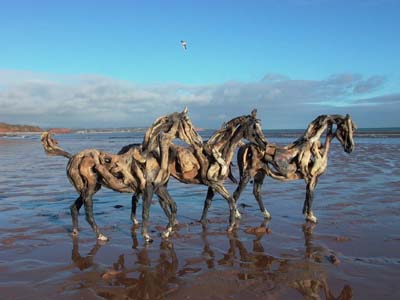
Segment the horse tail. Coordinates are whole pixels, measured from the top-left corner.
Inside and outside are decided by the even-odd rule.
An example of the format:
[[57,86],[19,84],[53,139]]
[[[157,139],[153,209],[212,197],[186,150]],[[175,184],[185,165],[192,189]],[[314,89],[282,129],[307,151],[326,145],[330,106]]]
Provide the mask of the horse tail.
[[41,142],[45,151],[47,155],[54,156],[63,156],[70,159],[73,155],[69,153],[64,150],[60,147],[58,146],[58,142],[54,139],[52,137],[50,133],[48,132],[43,132],[41,136]]

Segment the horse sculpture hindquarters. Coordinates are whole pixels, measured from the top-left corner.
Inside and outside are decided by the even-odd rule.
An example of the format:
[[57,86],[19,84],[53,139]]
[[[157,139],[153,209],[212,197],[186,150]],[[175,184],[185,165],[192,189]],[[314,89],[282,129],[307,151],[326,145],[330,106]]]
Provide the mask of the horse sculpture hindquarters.
[[[345,152],[350,153],[354,150],[354,145],[353,134],[356,127],[349,115],[344,116],[338,115],[321,115],[314,120],[308,127],[303,136],[298,139],[293,143],[284,147],[280,147],[270,144],[266,147],[261,149],[249,144],[242,146],[238,152],[238,164],[240,175],[240,182],[234,194],[235,201],[237,201],[245,187],[251,178],[254,178],[253,193],[265,218],[270,219],[270,214],[265,208],[261,196],[261,187],[266,175],[281,181],[289,181],[293,180],[304,179],[306,183],[306,195],[303,207],[303,212],[306,216],[306,220],[313,222],[317,222],[317,218],[313,215],[312,206],[314,191],[320,176],[326,171],[328,159],[328,155],[332,139],[336,137],[341,144]],[[321,143],[321,137],[325,131],[326,135],[324,144]]]
[[[267,143],[263,134],[259,122],[256,118],[256,109],[249,115],[244,115],[233,119],[222,126],[208,141],[201,145],[193,143],[188,147],[179,146],[172,144],[170,148],[170,153],[169,170],[172,176],[181,182],[188,184],[201,184],[209,186],[201,221],[206,224],[206,215],[212,198],[216,192],[226,199],[228,203],[230,212],[228,230],[233,230],[235,217],[240,217],[234,199],[225,188],[224,183],[229,174],[228,170],[235,150],[243,138],[259,147],[265,148]],[[133,208],[135,212],[138,198],[138,195],[134,195]],[[124,152],[130,147],[126,146]]]
[[[160,189],[169,179],[168,161],[169,147],[174,138],[179,138],[188,143],[196,143],[201,145],[202,141],[196,134],[187,115],[187,108],[181,113],[174,113],[158,118],[147,131],[142,144],[131,148],[124,154],[116,155],[93,149],[87,149],[73,155],[60,148],[48,132],[43,133],[41,140],[46,153],[50,155],[59,155],[69,158],[67,169],[68,178],[74,186],[79,196],[70,207],[73,226],[73,235],[78,235],[78,213],[81,206],[85,205],[86,220],[90,224],[98,239],[107,240],[108,238],[100,232],[93,215],[93,195],[103,186],[119,192],[128,193],[144,193],[143,218],[142,232],[146,242],[150,240],[147,231],[151,197],[147,191],[150,189],[155,190],[160,200],[161,205],[169,219],[169,227],[173,226],[173,218],[177,208],[166,190]],[[157,170],[151,167],[156,164]]]

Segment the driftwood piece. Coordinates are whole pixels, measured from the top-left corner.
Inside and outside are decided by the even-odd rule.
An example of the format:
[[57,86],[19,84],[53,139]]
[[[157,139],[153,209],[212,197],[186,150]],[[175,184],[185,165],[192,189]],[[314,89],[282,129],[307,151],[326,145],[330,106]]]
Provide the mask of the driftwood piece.
[[67,152],[65,151],[60,147],[58,146],[58,142],[52,138],[52,137],[49,132],[43,132],[41,136],[41,141],[43,146],[46,153],[51,156],[55,156],[60,155],[69,158],[72,156]]

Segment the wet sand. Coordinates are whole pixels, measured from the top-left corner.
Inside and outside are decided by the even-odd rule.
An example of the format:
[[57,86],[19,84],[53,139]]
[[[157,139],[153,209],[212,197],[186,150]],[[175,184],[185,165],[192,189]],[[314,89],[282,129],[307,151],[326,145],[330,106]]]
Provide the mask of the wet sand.
[[[79,238],[72,238],[69,206],[77,196],[65,174],[66,158],[45,156],[37,137],[17,138],[0,138],[0,299],[269,299],[400,299],[400,293],[397,286],[400,273],[400,138],[370,138],[366,136],[356,137],[356,150],[348,156],[337,143],[333,145],[326,174],[322,176],[315,192],[314,211],[320,222],[315,225],[304,222],[301,212],[305,191],[303,181],[283,183],[267,178],[263,187],[264,202],[272,215],[272,221],[265,223],[248,186],[240,200],[242,216],[239,227],[232,235],[225,232],[228,217],[227,204],[221,197],[216,197],[209,212],[210,223],[205,230],[197,221],[200,216],[206,191],[204,186],[186,185],[170,180],[169,191],[178,204],[179,227],[169,241],[163,241],[158,234],[167,221],[155,200],[151,210],[151,229],[154,242],[145,246],[139,230],[133,230],[130,220],[130,195],[102,189],[95,197],[94,207],[96,222],[111,239],[108,243],[98,243],[81,213]],[[90,135],[57,135],[61,146],[72,153],[92,146],[115,153],[123,145],[141,140],[140,134],[94,134]],[[293,139],[277,136],[269,140],[284,145]],[[228,189],[233,192],[235,185],[227,182]]]

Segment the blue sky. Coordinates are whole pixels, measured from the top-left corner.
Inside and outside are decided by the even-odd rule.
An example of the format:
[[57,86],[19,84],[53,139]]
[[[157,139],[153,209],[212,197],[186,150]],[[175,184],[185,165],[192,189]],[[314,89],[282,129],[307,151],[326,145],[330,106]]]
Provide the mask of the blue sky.
[[[43,126],[94,127],[146,126],[159,115],[188,106],[194,123],[198,126],[216,128],[224,121],[241,114],[249,113],[256,106],[264,128],[304,128],[316,115],[324,113],[350,113],[361,127],[399,126],[400,98],[400,2],[387,0],[341,1],[306,0],[260,1],[58,1],[14,1],[0,1],[0,121],[15,123],[31,123]],[[180,45],[181,38],[187,40],[188,48],[185,52]]]

